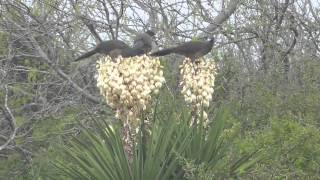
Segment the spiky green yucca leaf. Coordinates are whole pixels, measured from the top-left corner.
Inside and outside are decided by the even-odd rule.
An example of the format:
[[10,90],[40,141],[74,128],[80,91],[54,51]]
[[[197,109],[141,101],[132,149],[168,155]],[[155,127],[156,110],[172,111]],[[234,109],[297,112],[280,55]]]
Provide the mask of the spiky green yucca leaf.
[[189,145],[187,148],[183,157],[185,161],[192,162],[193,169],[202,168],[201,171],[208,173],[210,177],[209,179],[215,178],[222,179],[227,178],[231,176],[235,177],[242,174],[251,167],[257,162],[263,158],[262,154],[258,154],[259,150],[252,152],[252,153],[242,157],[235,162],[231,163],[225,159],[227,155],[233,141],[233,138],[226,138],[224,135],[224,126],[225,122],[230,121],[227,119],[231,118],[228,108],[221,108],[213,120],[212,124],[208,127],[203,124],[204,122],[202,117],[200,117],[200,123],[196,126],[191,129],[192,133]]
[[[151,134],[147,135],[148,133],[142,130],[137,135],[132,162],[129,161],[125,152],[119,127],[113,126],[105,122],[95,121],[97,129],[95,130],[83,128],[81,135],[75,138],[69,145],[64,147],[66,157],[72,164],[65,164],[61,162],[54,163],[63,175],[70,179],[92,179],[97,180],[101,179],[120,180],[156,180],[187,179],[188,168],[186,170],[183,160],[191,161],[194,167],[201,167],[208,177],[213,178],[236,176],[243,173],[255,163],[259,159],[254,154],[246,156],[240,159],[233,164],[230,164],[225,160],[226,154],[230,147],[231,141],[223,136],[224,126],[229,117],[228,111],[222,111],[215,117],[211,126],[205,128],[202,121],[196,126],[190,128],[191,115],[183,110],[176,112],[171,109],[166,112],[159,115],[154,115],[153,125],[150,130]],[[224,167],[228,167],[226,172]],[[145,124],[142,122],[141,127]],[[217,173],[216,171],[222,171]]]
[[157,180],[175,179],[174,174],[176,170],[180,167],[178,161],[175,157],[175,153],[181,154],[190,140],[190,135],[183,132],[181,127],[188,125],[186,124],[173,122],[164,124],[160,126],[157,122],[153,125],[151,134],[148,140],[148,143],[142,141],[145,134],[141,131],[138,134],[138,140],[135,147],[135,152],[133,162],[129,163],[128,159],[124,150],[119,130],[117,127],[111,128],[108,124],[96,122],[98,129],[98,133],[87,129],[83,129],[83,138],[75,138],[70,147],[65,147],[65,151],[68,156],[75,165],[75,166],[66,165],[59,162],[55,164],[60,171],[71,179],[98,179],[127,180],[133,179],[142,180],[154,179]]

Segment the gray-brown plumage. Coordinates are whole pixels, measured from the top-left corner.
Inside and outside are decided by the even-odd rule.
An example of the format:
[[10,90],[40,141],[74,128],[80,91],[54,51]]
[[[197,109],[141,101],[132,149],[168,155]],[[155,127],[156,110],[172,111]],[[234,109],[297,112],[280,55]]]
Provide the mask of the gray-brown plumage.
[[118,40],[113,40],[103,41],[99,44],[92,50],[82,55],[75,60],[76,61],[83,60],[81,59],[87,58],[97,53],[108,55],[112,57],[113,58],[115,58],[121,55],[123,57],[130,57],[137,56],[149,53],[151,51],[152,47],[153,40],[152,38],[155,34],[155,33],[151,31],[146,31],[148,32],[138,34],[135,38],[134,41],[133,47],[131,47],[122,41]]
[[103,41],[99,44],[92,50],[82,55],[75,60],[76,61],[78,61],[89,57],[97,53],[108,55],[116,53],[112,51],[118,51],[124,49],[130,49],[130,46],[123,42],[124,41],[116,40],[109,40],[107,41]]
[[191,59],[193,63],[196,59],[197,59],[207,54],[211,51],[212,48],[214,43],[214,39],[213,38],[208,41],[190,41],[177,46],[158,51],[151,54],[151,56],[164,56],[173,53],[177,54],[182,55]]
[[152,31],[150,30],[146,31],[147,32],[137,34],[135,38],[134,37],[133,48],[135,49],[139,49],[143,50],[143,54],[147,54],[152,50],[154,42],[153,38],[155,35],[156,34]]

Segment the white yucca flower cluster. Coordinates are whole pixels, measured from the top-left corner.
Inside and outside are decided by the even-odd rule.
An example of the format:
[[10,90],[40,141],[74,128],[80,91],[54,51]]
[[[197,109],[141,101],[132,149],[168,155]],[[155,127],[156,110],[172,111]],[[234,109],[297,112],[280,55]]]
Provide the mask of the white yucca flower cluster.
[[154,58],[144,55],[144,56],[125,58],[119,57],[114,63],[110,57],[99,60],[97,66],[98,73],[97,76],[97,85],[100,89],[101,94],[106,98],[106,103],[116,110],[116,117],[124,121],[124,120],[129,121],[136,129],[138,122],[138,117],[141,112],[147,110],[150,105],[152,99],[152,95],[158,93],[162,85],[165,81],[163,74],[162,67],[158,58]]
[[[210,102],[212,99],[212,95],[214,91],[213,86],[214,88],[214,83],[216,71],[214,61],[206,61],[202,59],[199,63],[193,63],[188,58],[184,60],[182,65],[180,65],[180,73],[182,77],[180,84],[182,87],[181,93],[182,93],[184,97],[186,102],[191,106],[192,111],[197,113],[198,117],[204,108],[209,107]],[[203,118],[207,120],[207,113],[203,110]]]

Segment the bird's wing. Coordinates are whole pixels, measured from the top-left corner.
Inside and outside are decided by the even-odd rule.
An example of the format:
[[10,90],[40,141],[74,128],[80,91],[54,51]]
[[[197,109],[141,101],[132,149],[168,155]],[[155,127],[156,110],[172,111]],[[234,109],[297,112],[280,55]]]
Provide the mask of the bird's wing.
[[175,47],[171,48],[169,48],[158,51],[151,53],[151,56],[163,56],[167,55],[171,53],[175,53]]
[[139,49],[144,47],[145,45],[144,41],[141,39],[137,40],[135,40],[133,46],[135,48]]
[[131,47],[124,42],[119,40],[110,40],[107,44],[113,48],[110,49],[117,49],[128,48]]

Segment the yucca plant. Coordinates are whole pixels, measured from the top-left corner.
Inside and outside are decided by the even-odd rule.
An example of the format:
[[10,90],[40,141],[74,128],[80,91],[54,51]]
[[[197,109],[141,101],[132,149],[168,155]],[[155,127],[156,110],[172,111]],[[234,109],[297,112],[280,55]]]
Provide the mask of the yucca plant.
[[159,122],[155,122],[152,127],[152,132],[145,143],[144,137],[146,133],[142,131],[138,132],[138,139],[135,145],[135,152],[132,162],[129,162],[123,144],[120,131],[117,125],[112,126],[105,122],[95,121],[98,131],[97,133],[89,129],[82,128],[83,136],[74,138],[69,146],[64,147],[67,156],[73,164],[72,165],[61,162],[55,162],[54,165],[67,177],[73,179],[101,179],[124,180],[135,179],[139,180],[146,179],[157,179],[161,180],[170,179],[180,179],[174,176],[175,172],[180,167],[179,162],[175,155],[180,154],[184,151],[190,140],[190,135],[186,135],[182,127],[188,125],[185,123],[177,123],[173,121],[160,125]]
[[188,146],[185,150],[183,155],[179,158],[184,166],[182,171],[185,171],[185,177],[192,179],[224,179],[235,178],[246,172],[247,170],[264,157],[260,150],[256,150],[249,154],[243,156],[236,160],[230,161],[228,158],[233,140],[237,134],[237,127],[233,128],[225,129],[225,122],[232,118],[231,114],[227,108],[222,108],[207,127],[203,116],[199,117],[198,124],[190,129],[183,131],[186,132],[191,131],[190,140]]
[[[179,114],[175,113],[169,113],[161,116],[153,115],[155,119],[149,133],[142,130],[138,132],[136,141],[134,147],[134,156],[131,162],[129,161],[123,145],[120,128],[117,124],[111,125],[104,121],[95,121],[97,130],[82,128],[82,136],[74,138],[70,143],[64,147],[66,157],[69,163],[59,162],[55,162],[54,164],[66,178],[73,179],[93,179],[97,180],[101,179],[122,180],[151,180],[186,179],[193,176],[188,176],[189,170],[185,165],[186,161],[192,162],[191,166],[199,168],[210,178],[235,176],[242,173],[258,160],[260,156],[251,157],[255,154],[244,157],[232,164],[228,164],[224,158],[230,144],[230,138],[223,138],[224,123],[227,119],[229,115],[227,111],[221,111],[214,120],[214,124],[206,128],[200,123],[195,127],[190,127],[191,118],[190,113],[183,112]],[[214,169],[222,170],[221,166],[229,166],[228,170],[224,172],[218,172]],[[158,119],[160,117],[169,119]],[[145,126],[142,121],[141,126]]]

